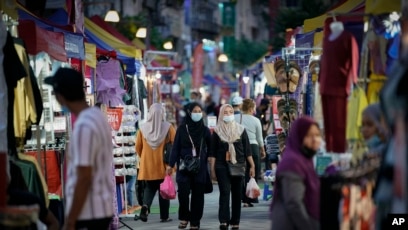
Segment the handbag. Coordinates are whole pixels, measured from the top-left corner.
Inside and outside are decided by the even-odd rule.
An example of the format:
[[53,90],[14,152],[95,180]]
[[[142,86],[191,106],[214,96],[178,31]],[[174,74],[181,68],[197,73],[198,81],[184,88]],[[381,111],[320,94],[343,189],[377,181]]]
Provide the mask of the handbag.
[[229,161],[227,162],[228,166],[229,172],[231,176],[245,176],[246,166],[246,162],[241,162],[243,163],[238,162],[234,164],[233,164]]
[[[187,132],[192,145],[192,155],[187,155],[183,158],[185,159],[180,159],[180,162],[179,171],[187,173],[190,173],[195,174],[199,172],[200,168],[200,153],[197,157],[196,154],[196,149],[193,142],[188,130],[188,126],[186,125]],[[200,151],[201,153],[203,139],[201,139],[200,147]]]
[[172,142],[171,142],[169,133],[168,131],[166,138],[166,142],[164,147],[163,156],[163,160],[165,164],[169,164],[170,160],[170,157],[173,146]]

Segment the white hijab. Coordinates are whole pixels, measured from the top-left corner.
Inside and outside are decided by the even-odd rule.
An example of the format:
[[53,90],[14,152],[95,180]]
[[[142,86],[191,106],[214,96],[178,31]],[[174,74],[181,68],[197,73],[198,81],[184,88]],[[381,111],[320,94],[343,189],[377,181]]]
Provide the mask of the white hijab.
[[164,118],[165,112],[163,106],[159,103],[154,103],[150,107],[146,123],[141,126],[140,130],[147,142],[153,150],[157,148],[162,144],[166,137],[168,132],[171,125],[169,122],[165,121],[165,116]]
[[237,164],[236,157],[236,152],[233,143],[240,138],[244,130],[244,127],[234,121],[227,123],[223,120],[224,116],[224,112],[227,107],[228,107],[232,109],[234,108],[232,106],[228,104],[224,104],[220,109],[217,125],[214,130],[218,135],[222,141],[227,142],[229,146],[229,150],[228,150],[231,155],[231,163],[235,164],[236,162]]

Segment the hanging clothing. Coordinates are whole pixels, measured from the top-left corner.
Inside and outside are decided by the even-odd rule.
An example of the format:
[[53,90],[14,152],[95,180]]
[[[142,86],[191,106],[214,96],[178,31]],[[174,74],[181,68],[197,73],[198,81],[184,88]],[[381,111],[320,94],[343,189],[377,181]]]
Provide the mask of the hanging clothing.
[[14,105],[14,128],[16,137],[25,139],[26,133],[27,128],[31,127],[31,125],[37,121],[37,116],[34,99],[33,88],[29,74],[29,68],[30,68],[27,54],[25,48],[19,44],[14,44],[16,50],[20,60],[23,65],[26,74],[23,78],[18,81],[17,86],[14,91],[15,96]]
[[138,102],[139,108],[141,112],[141,118],[142,120],[145,116],[143,115],[145,114],[144,107],[144,99],[147,99],[148,97],[148,95],[146,87],[143,80],[141,79],[137,79],[137,87],[138,87],[137,91],[138,95]]
[[353,35],[347,31],[343,31],[339,37],[332,41],[327,38],[325,38],[323,46],[324,52],[321,62],[321,69],[319,78],[320,88],[320,92],[322,96],[322,101],[324,121],[324,126],[326,142],[326,148],[328,152],[344,153],[346,150],[346,120],[347,98],[351,91],[352,84],[357,82],[357,76],[359,60],[359,52],[357,43]]
[[8,101],[8,106],[7,117],[11,119],[7,119],[7,132],[8,148],[12,155],[17,155],[16,144],[16,140],[14,132],[14,123],[12,118],[14,117],[14,90],[17,85],[18,81],[28,75],[27,74],[23,65],[18,55],[14,45],[13,39],[10,33],[7,33],[7,40],[5,45],[3,48],[4,55],[3,67],[7,85]]
[[360,129],[362,121],[362,114],[364,110],[367,106],[368,104],[366,95],[363,89],[359,87],[356,87],[352,92],[349,98],[348,104],[347,107],[347,125],[346,136],[347,140],[356,140],[360,139]]
[[105,104],[110,106],[115,107],[122,105],[124,105],[122,98],[126,91],[120,87],[120,79],[123,74],[120,67],[120,62],[112,57],[107,60],[100,60],[97,65],[96,72],[96,79],[97,102]]
[[380,97],[379,96],[382,89],[384,85],[387,78],[387,77],[383,75],[379,75],[372,73],[369,78],[370,79],[370,83],[368,85],[367,90],[367,94],[368,104],[378,103],[380,101]]

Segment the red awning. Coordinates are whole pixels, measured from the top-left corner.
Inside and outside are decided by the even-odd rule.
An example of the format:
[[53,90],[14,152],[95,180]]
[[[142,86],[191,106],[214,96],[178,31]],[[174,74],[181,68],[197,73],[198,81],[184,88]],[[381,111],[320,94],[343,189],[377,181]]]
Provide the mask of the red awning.
[[64,34],[59,32],[54,32],[43,29],[37,26],[35,22],[30,20],[19,20],[18,33],[25,43],[28,54],[35,55],[41,52],[45,52],[49,54],[53,58],[59,61],[65,62],[67,61],[67,57],[65,49]]

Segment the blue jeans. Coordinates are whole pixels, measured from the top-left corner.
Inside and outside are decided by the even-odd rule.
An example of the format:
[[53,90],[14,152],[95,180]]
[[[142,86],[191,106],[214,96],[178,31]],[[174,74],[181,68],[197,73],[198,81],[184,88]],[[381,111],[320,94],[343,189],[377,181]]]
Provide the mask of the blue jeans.
[[127,204],[129,206],[133,206],[133,197],[135,185],[136,180],[136,176],[126,176],[126,182],[127,182],[126,186]]

